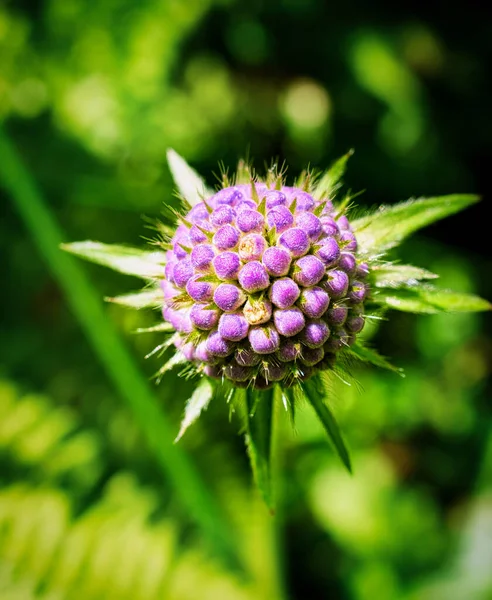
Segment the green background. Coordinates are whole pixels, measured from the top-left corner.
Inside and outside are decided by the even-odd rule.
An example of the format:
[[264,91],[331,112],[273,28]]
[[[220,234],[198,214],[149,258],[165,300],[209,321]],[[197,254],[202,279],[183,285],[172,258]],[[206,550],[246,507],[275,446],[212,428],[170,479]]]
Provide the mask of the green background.
[[406,372],[406,378],[356,366],[351,387],[334,380],[330,400],[353,454],[354,476],[347,475],[326,442],[323,431],[308,407],[300,406],[294,434],[282,406],[277,410],[276,471],[278,510],[272,518],[253,487],[240,422],[224,401],[216,401],[176,446],[172,443],[193,384],[169,373],[158,387],[150,379],[166,357],[143,358],[160,340],[158,334],[134,335],[135,329],[158,322],[160,314],[100,304],[103,297],[138,289],[139,281],[73,261],[57,250],[58,242],[85,239],[140,245],[152,234],[147,220],[162,216],[163,203],[174,203],[173,186],[164,156],[168,146],[177,150],[214,186],[221,161],[232,173],[239,158],[249,155],[260,173],[274,159],[287,164],[291,178],[308,165],[321,169],[353,147],[345,182],[365,208],[413,197],[459,192],[482,193],[486,201],[415,236],[395,256],[441,274],[440,284],[492,299],[487,196],[490,186],[490,23],[478,7],[434,5],[419,13],[416,6],[350,1],[339,4],[310,0],[275,0],[268,3],[200,0],[47,0],[38,3],[25,0],[0,4],[0,170],[2,183],[0,237],[2,278],[0,368],[0,598],[5,599],[337,599],[488,599],[492,597],[492,455],[490,381],[492,347],[488,315],[415,316],[393,313],[377,327],[367,328],[364,335]]

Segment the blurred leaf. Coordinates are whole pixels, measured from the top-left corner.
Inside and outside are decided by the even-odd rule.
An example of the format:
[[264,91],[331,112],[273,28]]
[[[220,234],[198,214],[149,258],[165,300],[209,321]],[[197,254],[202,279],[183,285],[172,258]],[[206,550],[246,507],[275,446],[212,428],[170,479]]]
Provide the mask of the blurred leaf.
[[347,449],[334,416],[326,404],[324,396],[325,391],[318,377],[307,381],[302,384],[302,389],[308,402],[311,404],[322,423],[329,438],[333,444],[338,455],[349,472],[352,473],[351,463],[349,453]]
[[151,252],[127,246],[117,245],[111,245],[98,242],[89,241],[60,244],[62,249],[88,261],[108,267],[119,272],[144,278],[162,278],[164,275],[164,266],[166,261],[165,254],[161,252]]
[[175,332],[174,327],[169,323],[165,321],[157,324],[157,325],[145,328],[139,328],[135,330],[135,333],[143,333],[166,332]]
[[428,279],[434,279],[439,277],[439,276],[425,269],[408,265],[402,265],[389,264],[372,267],[370,274],[373,282],[376,287],[388,287],[397,288],[403,286],[409,286],[416,285],[419,280]]
[[213,387],[208,379],[204,378],[201,381],[186,404],[184,416],[177,436],[175,442],[179,441],[189,426],[197,420],[202,411],[206,409],[213,395]]
[[190,167],[184,159],[173,150],[169,149],[167,153],[167,158],[170,170],[172,174],[175,183],[182,197],[192,206],[194,206],[206,198],[212,195],[214,192],[208,189],[204,181],[195,170]]
[[313,193],[313,196],[318,199],[331,195],[340,182],[345,172],[348,160],[355,151],[351,150],[335,161],[330,167],[326,173],[322,176],[317,184]]
[[384,357],[375,350],[368,347],[358,340],[347,350],[343,353],[365,362],[368,362],[378,367],[390,370],[397,373],[402,376],[404,376],[403,369],[394,366]]
[[421,285],[417,287],[389,290],[382,290],[373,296],[373,300],[378,303],[400,311],[416,313],[432,314],[444,311],[453,312],[473,312],[491,310],[491,304],[486,300],[474,295],[455,292],[450,290],[440,289],[430,285]]
[[[161,289],[157,288],[150,290],[143,290],[139,292],[132,293],[121,295],[114,297],[107,297],[104,299],[108,302],[119,304],[130,308],[139,309],[146,308],[161,307],[163,303],[163,294]],[[171,326],[167,323],[168,331]]]
[[379,254],[397,245],[406,237],[419,229],[447,216],[451,215],[479,201],[479,196],[468,194],[454,194],[450,195],[409,201],[392,206],[382,206],[374,213],[356,220],[352,224],[359,245],[359,249],[362,254]]
[[247,436],[246,438],[248,451],[256,483],[268,507],[272,510],[274,504],[272,494],[271,471],[271,453],[274,400],[274,393],[273,389],[263,391],[247,388],[246,393],[247,406],[246,423]]

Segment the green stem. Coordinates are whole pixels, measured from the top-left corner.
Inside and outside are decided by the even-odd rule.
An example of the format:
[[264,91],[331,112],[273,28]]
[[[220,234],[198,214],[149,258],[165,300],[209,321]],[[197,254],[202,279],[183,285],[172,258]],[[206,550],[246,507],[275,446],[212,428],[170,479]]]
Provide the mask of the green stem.
[[225,521],[223,514],[187,455],[173,441],[176,433],[159,406],[158,402],[102,308],[102,304],[83,271],[72,258],[60,250],[59,246],[64,241],[61,231],[15,149],[0,127],[0,182],[11,197],[27,228],[64,293],[69,304],[112,382],[133,413],[164,474],[194,521],[198,524],[220,554],[228,558],[231,563],[237,565],[239,560],[231,529]]

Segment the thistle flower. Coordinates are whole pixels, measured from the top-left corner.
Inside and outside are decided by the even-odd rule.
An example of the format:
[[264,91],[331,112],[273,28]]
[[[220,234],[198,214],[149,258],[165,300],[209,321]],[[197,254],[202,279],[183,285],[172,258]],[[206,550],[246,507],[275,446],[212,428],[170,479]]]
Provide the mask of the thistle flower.
[[166,339],[157,349],[176,348],[174,356],[158,370],[158,379],[176,365],[184,366],[182,373],[187,376],[201,375],[194,394],[187,404],[178,439],[207,406],[214,394],[228,389],[228,399],[246,400],[245,421],[251,460],[259,486],[270,504],[269,454],[273,403],[277,394],[293,417],[298,397],[308,398],[346,467],[351,468],[348,452],[326,400],[326,378],[331,374],[344,375],[348,364],[358,359],[401,373],[359,338],[367,319],[378,318],[388,308],[417,313],[433,313],[442,310],[477,311],[490,309],[490,303],[475,296],[438,289],[427,282],[438,276],[417,267],[391,263],[386,253],[415,230],[462,209],[478,200],[474,195],[454,195],[411,201],[380,209],[365,217],[351,219],[351,196],[339,197],[340,182],[350,153],[341,158],[324,174],[304,173],[290,186],[282,173],[272,168],[264,180],[257,178],[243,162],[231,181],[225,175],[222,188],[214,192],[207,189],[200,177],[172,150],[167,156],[183,203],[174,227],[158,224],[159,237],[154,251],[86,242],[65,245],[66,249],[82,257],[129,274],[143,277],[149,285],[141,292],[111,299],[132,308],[160,307],[164,320],[149,331],[161,331]]

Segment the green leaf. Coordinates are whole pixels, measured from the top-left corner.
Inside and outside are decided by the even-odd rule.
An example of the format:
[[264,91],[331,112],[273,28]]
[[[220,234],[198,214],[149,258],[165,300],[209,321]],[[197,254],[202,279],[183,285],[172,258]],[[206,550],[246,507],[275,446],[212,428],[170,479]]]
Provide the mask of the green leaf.
[[318,417],[321,421],[329,438],[334,446],[337,453],[343,463],[349,472],[352,473],[351,463],[349,453],[340,432],[339,427],[333,414],[324,401],[325,390],[318,377],[304,382],[303,387],[305,393],[305,397],[314,409]]
[[66,251],[84,259],[110,268],[114,270],[125,274],[132,275],[146,279],[151,278],[162,278],[164,275],[164,267],[166,260],[164,253],[157,251],[151,252],[132,247],[120,245],[112,245],[91,241],[85,241],[66,244],[61,244],[61,248]]
[[273,511],[273,503],[271,477],[271,452],[274,402],[274,393],[273,389],[263,391],[247,388],[246,393],[247,408],[246,423],[246,441],[255,481],[268,507]]
[[394,288],[417,285],[420,280],[439,278],[437,275],[425,269],[408,265],[403,265],[387,264],[385,265],[379,265],[371,268],[370,274],[373,284],[377,287],[389,287]]
[[343,352],[346,354],[364,362],[368,362],[378,367],[390,370],[404,377],[403,369],[394,366],[384,357],[375,350],[364,345],[359,341],[357,341],[347,350]]
[[345,172],[348,160],[352,155],[354,151],[351,150],[335,161],[324,175],[319,180],[313,193],[313,195],[317,200],[327,196],[330,196],[340,183]]
[[205,378],[201,380],[197,387],[190,398],[186,403],[184,416],[177,436],[175,442],[179,441],[189,426],[197,420],[203,410],[207,408],[213,395],[213,388],[209,380]]
[[373,301],[386,306],[400,311],[425,314],[432,314],[445,311],[450,312],[474,312],[490,310],[492,305],[487,301],[475,295],[456,292],[449,290],[441,289],[428,285],[421,285],[417,287],[396,289],[392,290],[386,289],[380,291],[373,296]]
[[138,292],[121,295],[114,297],[107,297],[104,299],[108,302],[115,303],[129,308],[138,309],[158,307],[162,306],[163,300],[163,292],[158,288],[154,289],[148,290],[145,289]]
[[174,327],[170,323],[164,321],[156,325],[145,328],[139,328],[135,330],[135,333],[139,334],[143,333],[166,332],[170,333],[175,331]]
[[168,149],[167,154],[167,158],[169,167],[175,183],[182,197],[193,207],[205,198],[212,196],[213,192],[208,189],[204,181],[195,170],[190,167],[185,160],[172,149]]
[[397,245],[406,237],[419,229],[447,216],[456,213],[476,202],[481,198],[471,194],[455,194],[424,199],[412,200],[391,206],[382,206],[373,214],[356,220],[352,224],[359,246],[359,251],[363,254],[379,254]]

